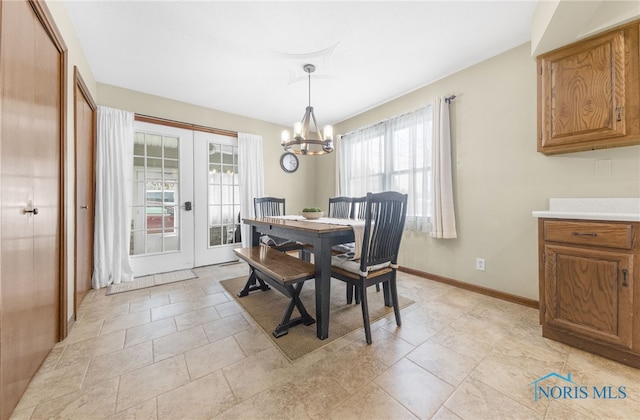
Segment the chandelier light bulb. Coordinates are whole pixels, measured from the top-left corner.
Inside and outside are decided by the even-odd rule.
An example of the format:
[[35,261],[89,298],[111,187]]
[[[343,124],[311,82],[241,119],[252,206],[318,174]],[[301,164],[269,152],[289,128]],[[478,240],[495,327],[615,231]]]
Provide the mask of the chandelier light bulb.
[[290,141],[290,134],[288,130],[283,130],[281,133],[281,145],[283,146],[288,142]]

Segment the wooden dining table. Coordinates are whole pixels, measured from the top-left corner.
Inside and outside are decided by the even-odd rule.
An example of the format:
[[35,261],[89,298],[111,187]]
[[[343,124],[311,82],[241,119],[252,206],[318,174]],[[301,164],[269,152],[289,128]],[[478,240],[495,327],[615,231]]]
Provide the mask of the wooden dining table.
[[331,279],[331,259],[332,253],[331,249],[333,245],[354,241],[354,235],[352,227],[347,224],[338,224],[332,223],[330,218],[313,221],[305,220],[301,218],[295,219],[284,217],[243,218],[243,223],[251,226],[251,238],[252,246],[258,246],[260,234],[265,234],[297,241],[310,245],[314,256],[315,272],[315,293],[317,337],[321,339],[327,339],[329,332],[329,322]]

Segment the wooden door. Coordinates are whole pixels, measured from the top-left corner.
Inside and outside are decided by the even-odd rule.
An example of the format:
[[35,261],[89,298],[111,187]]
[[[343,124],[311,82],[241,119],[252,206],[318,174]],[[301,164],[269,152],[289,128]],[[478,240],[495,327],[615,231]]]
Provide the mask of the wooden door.
[[75,287],[74,314],[77,314],[77,308],[92,286],[91,278],[93,269],[94,198],[95,186],[95,168],[96,104],[76,67],[74,73],[75,85],[74,96],[75,104],[74,108],[75,120],[75,189],[76,193],[75,204],[76,223],[75,228]]
[[633,312],[633,285],[630,279],[633,278],[632,267],[633,256],[627,253],[606,251],[550,245],[545,245],[545,300],[543,328],[555,328],[576,334],[582,337],[630,348],[632,344]]
[[0,59],[2,92],[0,114],[1,123],[0,160],[0,210],[2,217],[0,228],[0,419],[8,418],[37,370],[60,336],[61,304],[62,216],[61,161],[64,116],[62,110],[64,48],[56,31],[52,30],[48,13],[42,2],[8,2],[4,1],[0,3],[1,11]]

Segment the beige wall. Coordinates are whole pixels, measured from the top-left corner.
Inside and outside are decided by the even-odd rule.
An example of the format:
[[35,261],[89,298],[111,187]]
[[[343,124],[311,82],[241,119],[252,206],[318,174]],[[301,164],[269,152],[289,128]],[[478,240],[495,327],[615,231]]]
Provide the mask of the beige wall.
[[631,0],[574,0],[570,1],[562,0],[547,0],[538,2],[532,21],[531,38],[531,50],[534,57],[565,45],[570,44],[586,37],[606,30],[640,17],[640,2]]
[[[336,132],[343,133],[407,111],[429,102],[434,96],[457,95],[451,106],[455,198],[458,240],[436,240],[423,233],[406,233],[401,247],[400,263],[404,266],[532,299],[538,299],[537,256],[537,224],[530,212],[546,209],[549,197],[640,197],[640,146],[549,156],[536,152],[536,68],[529,43],[519,47],[448,77],[384,105],[337,125]],[[611,160],[612,172],[611,176],[596,176],[594,167],[597,160]],[[475,257],[486,258],[486,272],[475,271]],[[323,172],[335,172],[334,161],[325,161]],[[329,196],[336,190],[323,187],[322,194]]]
[[[458,94],[451,108],[454,146],[456,199],[459,240],[434,240],[423,234],[407,233],[402,244],[401,265],[530,298],[537,299],[536,223],[530,211],[546,208],[548,197],[640,196],[640,146],[546,157],[535,151],[536,114],[535,65],[527,44],[475,66],[337,125],[336,132],[345,132],[412,109],[430,101],[434,95]],[[300,157],[300,169],[293,174],[286,174],[280,169],[279,158],[282,153],[279,141],[280,126],[240,116],[105,85],[97,85],[85,58],[63,3],[55,1],[46,1],[51,13],[68,47],[66,164],[67,174],[65,179],[67,224],[66,228],[69,299],[68,316],[73,314],[74,185],[73,122],[73,67],[77,66],[97,103],[139,113],[234,131],[254,133],[262,136],[264,142],[265,194],[287,198],[288,212],[294,213],[307,206],[326,207],[327,199],[335,194],[335,154],[317,157]],[[596,160],[612,160],[612,176],[594,176],[594,165]],[[475,271],[475,257],[484,257],[487,262],[487,272]],[[535,26],[544,33],[546,24]]]

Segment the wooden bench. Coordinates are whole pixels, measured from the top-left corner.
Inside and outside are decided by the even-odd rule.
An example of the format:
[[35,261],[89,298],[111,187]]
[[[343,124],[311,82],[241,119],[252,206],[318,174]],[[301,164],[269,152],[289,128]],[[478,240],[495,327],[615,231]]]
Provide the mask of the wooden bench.
[[[263,245],[254,247],[233,249],[236,255],[250,265],[251,272],[244,288],[238,294],[239,298],[246,296],[253,290],[269,290],[269,285],[291,299],[280,322],[273,332],[274,337],[279,337],[287,334],[289,328],[299,324],[310,325],[315,323],[314,318],[309,315],[299,297],[301,291],[305,281],[315,277],[315,266],[311,263]],[[300,317],[291,319],[294,307],[300,312]]]

